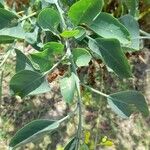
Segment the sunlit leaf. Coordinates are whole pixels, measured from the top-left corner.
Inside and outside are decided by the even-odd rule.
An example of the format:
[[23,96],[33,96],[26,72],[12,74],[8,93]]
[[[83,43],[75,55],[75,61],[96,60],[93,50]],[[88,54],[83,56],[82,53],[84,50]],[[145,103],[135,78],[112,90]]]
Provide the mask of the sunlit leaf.
[[77,25],[82,23],[91,24],[91,23],[98,13],[100,13],[101,10],[103,6],[103,0],[81,0],[77,2],[71,6],[69,11],[68,14],[69,17],[74,24]]
[[130,41],[130,34],[126,28],[115,18],[111,15],[107,13],[103,12],[98,15],[98,16],[93,22],[90,26],[91,29],[96,33],[101,36],[105,38],[113,38],[118,39],[121,43],[126,44],[128,44]]
[[69,38],[77,36],[79,34],[79,30],[67,30],[63,31],[60,35],[65,38]]

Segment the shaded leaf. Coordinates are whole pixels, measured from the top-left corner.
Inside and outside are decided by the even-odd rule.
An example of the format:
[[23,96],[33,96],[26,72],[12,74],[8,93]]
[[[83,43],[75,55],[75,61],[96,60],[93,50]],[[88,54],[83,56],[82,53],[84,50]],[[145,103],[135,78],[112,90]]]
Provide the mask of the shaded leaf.
[[111,68],[119,77],[123,78],[127,78],[132,76],[131,69],[127,59],[121,48],[119,41],[115,39],[104,39],[98,38],[94,41],[96,41],[97,45],[99,48],[100,54],[101,52],[100,58],[101,56],[104,62],[105,62],[107,66]]
[[75,137],[71,139],[67,144],[64,149],[65,150],[75,150],[76,148],[77,141],[76,137]]
[[110,106],[119,116],[124,117],[122,118],[129,117],[135,110],[135,108],[139,111],[145,116],[148,116],[149,114],[149,112],[147,104],[145,99],[143,95],[139,92],[131,90],[132,91],[124,91],[116,93],[109,95],[108,100],[108,102]]
[[79,33],[74,37],[78,40],[81,41],[83,38],[84,40],[84,38],[86,35],[86,30],[82,27],[78,27],[75,29],[79,30]]
[[15,148],[19,146],[23,145],[27,143],[35,140],[39,138],[40,138],[46,134],[50,133],[51,132],[59,127],[59,123],[56,121],[52,120],[40,119],[41,120],[37,120],[33,121],[26,125],[21,129],[17,132],[11,140],[9,144],[9,145],[11,148]]
[[120,42],[124,44],[128,44],[130,41],[130,34],[126,28],[115,18],[111,15],[107,13],[101,12],[98,16],[93,22],[90,26],[91,29],[99,35],[105,38],[115,38],[119,40]]
[[89,63],[92,57],[91,56],[91,55],[86,49],[82,48],[76,48],[72,50],[73,57],[75,61],[77,66],[80,67],[84,66],[88,66]]
[[131,37],[131,43],[127,44],[129,45],[124,45],[124,47],[130,47],[125,49],[128,51],[132,51],[141,49],[140,48],[140,42],[139,38],[140,34],[139,29],[139,25],[137,21],[135,20],[133,16],[129,15],[124,15],[126,16],[122,16],[120,19],[120,22],[127,28],[130,33]]
[[16,24],[18,17],[13,13],[5,9],[1,8],[0,9],[0,29],[1,29],[13,26],[15,24]]
[[57,32],[57,28],[60,22],[60,17],[57,11],[53,9],[49,8],[46,8],[44,9],[40,12],[38,16],[38,20],[37,20],[39,25],[45,30],[49,30],[53,32]]
[[71,6],[69,11],[68,14],[69,17],[74,24],[77,25],[82,23],[91,24],[91,23],[98,13],[102,10],[103,4],[103,0],[81,0],[77,2]]
[[19,50],[15,49],[16,55],[16,72],[18,72],[22,70],[30,70],[34,71],[34,68],[31,62],[28,57]]
[[74,95],[76,87],[76,79],[74,74],[72,73],[70,77],[66,77],[60,80],[60,87],[61,93],[64,99],[67,103],[72,103],[74,98]]
[[[29,94],[35,90],[36,90],[36,93],[39,94],[41,93],[41,90],[38,91],[38,88],[41,89],[40,86],[43,86],[43,83],[44,81],[46,85],[47,84],[49,83],[45,82],[45,78],[43,75],[37,72],[36,72],[29,70],[24,70],[19,72],[13,76],[10,82],[10,88],[13,95],[18,95],[23,98],[24,97]],[[47,85],[48,88],[47,91],[50,90],[50,87]]]

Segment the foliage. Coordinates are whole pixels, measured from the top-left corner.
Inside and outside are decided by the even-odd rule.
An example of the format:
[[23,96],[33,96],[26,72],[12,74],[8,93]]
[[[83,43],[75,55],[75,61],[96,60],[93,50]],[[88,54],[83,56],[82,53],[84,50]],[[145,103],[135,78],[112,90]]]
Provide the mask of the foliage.
[[[82,67],[88,66],[90,61],[92,61],[96,58],[102,60],[109,70],[113,71],[120,79],[133,77],[131,66],[125,54],[127,52],[134,51],[138,51],[140,42],[139,27],[136,17],[137,11],[138,1],[122,1],[121,3],[125,9],[127,7],[128,14],[122,13],[120,18],[116,18],[110,14],[102,11],[106,4],[104,0],[82,0],[69,2],[56,0],[47,0],[43,1],[33,2],[34,10],[36,5],[36,12],[23,17],[19,16],[17,12],[10,11],[3,7],[3,3],[0,2],[0,22],[3,22],[0,26],[0,43],[10,43],[10,46],[0,66],[4,70],[4,64],[11,51],[15,50],[16,56],[16,73],[12,78],[9,85],[12,96],[19,96],[23,98],[26,96],[39,94],[51,91],[50,85],[47,80],[47,76],[52,73],[52,71],[60,65],[68,65],[68,70],[67,71],[60,80],[60,90],[64,100],[70,107],[76,105],[75,109],[62,119],[58,120],[36,120],[28,124],[17,132],[11,140],[9,145],[12,150],[22,145],[32,141],[45,135],[54,132],[65,121],[73,117],[78,110],[78,125],[76,133],[64,148],[66,150],[87,150],[89,149],[84,140],[82,115],[83,114],[82,95],[82,89],[86,88],[92,92],[94,92],[106,98],[108,104],[112,109],[116,113],[121,117],[129,117],[133,113],[139,111],[145,116],[149,116],[149,111],[144,97],[139,91],[130,90],[113,93],[109,95],[95,89],[85,84],[87,82],[80,78],[77,70]],[[16,47],[16,41],[22,41],[32,45],[36,52],[34,52],[27,56]],[[105,139],[102,139],[101,145],[113,145],[113,141]],[[26,23],[30,26],[29,31],[25,30]],[[67,11],[63,11],[62,7],[66,7]],[[0,89],[0,97],[1,95],[1,87]],[[150,38],[146,36],[145,38]]]

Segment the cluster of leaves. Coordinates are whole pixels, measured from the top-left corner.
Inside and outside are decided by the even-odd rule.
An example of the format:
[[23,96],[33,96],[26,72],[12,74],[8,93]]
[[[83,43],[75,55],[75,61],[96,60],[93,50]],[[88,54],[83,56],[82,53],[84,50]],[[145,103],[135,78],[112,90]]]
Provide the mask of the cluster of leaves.
[[[38,6],[41,10],[27,16],[20,17],[18,14],[5,9],[2,2],[0,5],[0,43],[6,44],[7,43],[13,43],[9,50],[15,49],[16,55],[16,73],[12,78],[10,82],[10,88],[12,95],[17,95],[23,98],[28,95],[34,95],[49,92],[51,89],[50,85],[47,80],[47,75],[53,71],[60,63],[68,65],[68,71],[60,81],[60,87],[63,98],[67,103],[72,104],[77,103],[77,109],[67,116],[59,120],[37,120],[30,123],[16,133],[10,142],[9,146],[13,149],[51,132],[60,127],[61,123],[75,114],[76,110],[79,110],[79,125],[78,130],[74,137],[67,145],[64,149],[67,150],[74,150],[79,149],[80,143],[82,143],[80,149],[88,149],[85,143],[81,142],[82,127],[81,120],[81,116],[82,110],[81,105],[82,101],[80,89],[80,85],[84,86],[90,90],[106,97],[109,105],[121,118],[129,117],[134,111],[140,111],[144,116],[148,116],[149,112],[144,96],[140,92],[132,90],[133,91],[123,91],[108,95],[94,89],[84,84],[78,77],[77,68],[84,66],[88,66],[89,62],[95,57],[101,59],[106,66],[120,78],[129,78],[133,77],[130,65],[125,55],[126,52],[139,51],[139,40],[140,36],[138,23],[135,19],[137,7],[137,1],[125,1],[126,6],[128,6],[129,14],[124,14],[118,19],[114,17],[110,14],[102,11],[105,4],[103,0],[95,0],[63,1],[65,8],[69,8],[67,12],[63,12],[61,4],[58,0],[45,0],[43,1],[38,1]],[[24,41],[31,45],[36,51],[28,56],[28,57],[14,46],[17,40],[20,41]],[[30,30],[26,30],[26,26],[27,22],[30,26]],[[38,17],[33,17],[35,15]]]

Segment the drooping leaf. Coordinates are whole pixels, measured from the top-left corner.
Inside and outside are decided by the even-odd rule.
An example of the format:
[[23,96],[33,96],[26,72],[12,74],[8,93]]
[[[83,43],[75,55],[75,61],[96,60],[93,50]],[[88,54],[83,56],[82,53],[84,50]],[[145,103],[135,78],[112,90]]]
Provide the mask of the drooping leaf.
[[64,32],[60,34],[61,36],[65,38],[69,38],[77,36],[79,34],[79,30],[64,30],[66,31],[62,31]]
[[28,57],[19,50],[15,49],[16,55],[16,72],[18,72],[22,70],[30,70],[34,71],[34,68],[31,62]]
[[69,11],[68,14],[69,17],[74,24],[77,25],[82,23],[91,24],[91,23],[98,13],[102,10],[103,4],[103,0],[81,0],[77,2],[71,6]]
[[76,48],[72,50],[73,57],[75,61],[77,66],[79,67],[84,66],[88,66],[89,63],[92,57],[91,56],[91,55],[86,49],[82,48]]
[[13,13],[5,9],[1,8],[0,9],[0,29],[1,29],[13,26],[15,24],[16,24],[18,17]]
[[139,38],[140,34],[139,29],[139,25],[137,21],[135,20],[133,16],[129,15],[125,15],[124,17],[123,15],[120,19],[120,22],[127,28],[130,33],[131,37],[131,43],[127,44],[129,45],[124,45],[124,47],[127,47],[126,50],[129,51],[139,50],[140,48],[140,43]]
[[107,13],[101,12],[98,16],[93,22],[90,26],[91,29],[96,33],[101,36],[105,38],[115,38],[119,40],[120,42],[124,44],[128,44],[130,41],[130,34],[126,28],[115,18],[109,14]]
[[[29,70],[24,70],[19,72],[13,76],[10,82],[10,89],[13,95],[18,95],[23,98],[24,97],[27,95],[31,94],[30,93],[35,91],[36,89],[36,94],[40,94],[41,92],[41,86],[43,86],[43,81],[46,85],[47,84],[49,83],[45,82],[45,77],[43,77],[43,75],[37,72],[36,72]],[[50,91],[50,87],[48,85],[44,87],[47,87],[47,91]],[[42,92],[43,94],[43,91]]]
[[76,149],[76,145],[78,141],[76,138],[77,137],[75,137],[71,139],[67,144],[64,149],[65,150],[75,150]]
[[56,121],[52,120],[40,119],[41,120],[37,120],[33,121],[26,125],[21,129],[17,132],[11,140],[9,144],[9,147],[14,148],[15,148],[28,143],[35,140],[40,138],[44,136],[46,134],[52,133],[51,132],[59,127],[59,123]]
[[70,77],[66,77],[60,80],[60,87],[61,93],[63,97],[67,104],[68,103],[72,103],[73,99],[74,99],[74,95],[76,87],[76,79],[74,74],[72,73]]
[[131,90],[132,91],[124,91],[116,93],[109,95],[108,100],[108,102],[111,108],[121,117],[126,118],[124,117],[129,117],[135,110],[135,108],[139,111],[145,116],[148,116],[149,114],[148,106],[147,105],[146,101],[144,97],[140,92]]
[[44,72],[48,70],[52,67],[54,62],[55,62],[55,55],[62,54],[63,54],[64,47],[65,46],[61,44],[56,42],[49,42],[45,44],[43,48],[43,51],[41,52],[31,54],[31,57],[34,62],[39,65],[41,72]]
[[57,32],[57,28],[60,22],[60,17],[57,11],[51,8],[46,8],[44,9],[40,12],[38,16],[38,20],[37,20],[39,25],[45,30],[49,30],[53,32]]
[[99,48],[100,54],[101,52],[100,58],[101,56],[103,60],[109,68],[111,68],[119,77],[124,78],[128,78],[132,76],[131,69],[127,59],[121,48],[119,41],[115,39],[104,39],[98,38],[94,41],[96,41],[97,45]]

